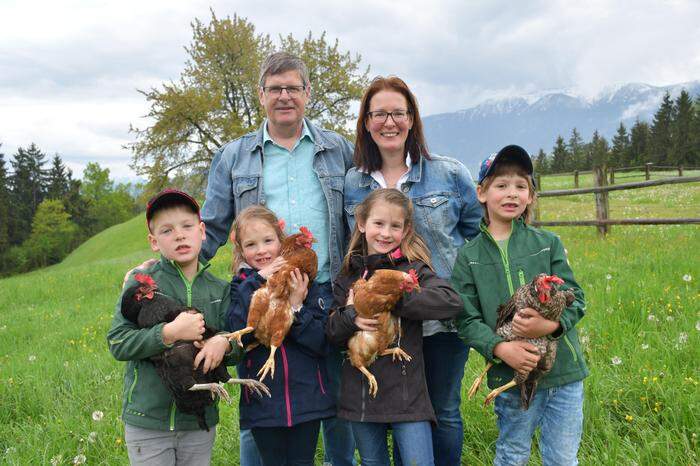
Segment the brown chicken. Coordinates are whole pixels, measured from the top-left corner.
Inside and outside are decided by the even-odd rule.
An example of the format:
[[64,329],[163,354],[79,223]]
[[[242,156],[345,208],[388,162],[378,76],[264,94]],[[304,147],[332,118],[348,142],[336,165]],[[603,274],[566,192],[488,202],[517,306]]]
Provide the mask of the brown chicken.
[[[529,405],[535,394],[538,381],[551,370],[556,358],[558,340],[550,340],[545,336],[537,338],[527,338],[513,335],[512,322],[513,318],[518,311],[525,308],[531,308],[537,311],[545,318],[552,321],[558,321],[564,309],[573,303],[575,299],[574,293],[569,290],[560,291],[553,285],[559,285],[564,283],[560,277],[543,274],[539,274],[529,283],[518,288],[510,299],[498,308],[498,317],[495,332],[507,341],[526,341],[536,346],[540,355],[539,363],[530,373],[525,375],[515,372],[514,379],[506,384],[491,391],[483,403],[487,405],[501,393],[517,385],[521,386],[521,404],[524,409],[528,409]],[[489,362],[484,370],[474,382],[469,391],[468,395],[470,400],[476,392],[484,377],[493,364]]]
[[391,314],[402,293],[420,289],[416,273],[413,269],[406,273],[398,270],[380,269],[375,271],[370,279],[360,278],[353,284],[354,306],[358,316],[366,318],[376,318],[379,322],[376,331],[357,331],[348,341],[348,353],[351,364],[365,375],[368,380],[370,395],[375,397],[378,390],[378,385],[376,379],[367,369],[375,360],[379,356],[392,355],[392,359],[411,361],[411,357],[399,347],[388,349],[389,345],[393,343],[400,334],[400,319]]
[[285,238],[281,246],[280,255],[286,260],[286,264],[269,278],[266,283],[253,294],[249,309],[246,327],[242,329],[227,335],[230,340],[237,340],[242,347],[242,335],[253,332],[257,340],[266,346],[270,347],[270,355],[266,362],[257,374],[261,382],[269,374],[274,379],[275,363],[274,359],[276,350],[281,345],[293,322],[293,313],[289,299],[291,291],[290,275],[297,267],[301,273],[308,275],[310,285],[316,277],[317,271],[317,257],[312,248],[312,243],[316,241],[307,227],[300,227],[300,233]]

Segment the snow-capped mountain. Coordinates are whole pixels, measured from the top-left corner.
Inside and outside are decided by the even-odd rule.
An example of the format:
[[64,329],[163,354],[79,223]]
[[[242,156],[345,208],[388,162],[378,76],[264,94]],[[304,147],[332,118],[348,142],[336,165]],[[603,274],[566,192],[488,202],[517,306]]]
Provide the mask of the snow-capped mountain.
[[428,116],[423,118],[424,128],[429,148],[432,152],[457,158],[465,163],[474,174],[481,160],[507,144],[515,143],[524,146],[534,157],[540,148],[550,153],[559,134],[567,141],[574,126],[585,141],[589,141],[595,129],[610,141],[622,120],[629,131],[636,119],[651,121],[666,91],[675,99],[683,88],[694,98],[700,94],[700,80],[668,86],[656,86],[640,83],[632,83],[609,86],[596,95],[586,97],[573,90],[559,90],[502,99],[489,99],[474,107],[459,111]]

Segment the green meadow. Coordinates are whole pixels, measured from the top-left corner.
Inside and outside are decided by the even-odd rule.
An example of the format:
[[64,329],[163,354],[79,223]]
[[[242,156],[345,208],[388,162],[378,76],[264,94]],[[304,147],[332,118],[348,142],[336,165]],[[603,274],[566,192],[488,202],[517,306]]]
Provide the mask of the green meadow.
[[[591,374],[586,383],[584,435],[579,457],[583,465],[700,465],[700,364],[700,225],[663,226],[613,226],[607,238],[599,238],[594,227],[555,228],[567,248],[570,262],[586,295],[588,314],[578,326]],[[60,264],[30,273],[0,280],[0,464],[16,465],[71,464],[77,463],[113,465],[128,464],[120,418],[123,366],[108,353],[105,335],[111,320],[125,271],[154,255],[148,250],[143,215],[105,231],[89,240]],[[700,216],[700,183],[611,192],[611,218]],[[497,432],[492,407],[481,406],[487,390],[483,387],[474,400],[463,402],[462,411],[465,424],[464,465],[491,464]],[[237,402],[221,406],[222,420],[218,430],[213,465],[238,464]],[[594,219],[593,195],[583,195],[570,198],[548,198],[541,201],[541,219]],[[223,247],[213,262],[213,273],[229,279],[229,250]],[[483,363],[480,355],[471,352],[463,386],[463,396]],[[544,190],[573,187],[572,177],[543,177]],[[540,464],[536,448],[530,464]],[[229,389],[236,396],[239,389]]]

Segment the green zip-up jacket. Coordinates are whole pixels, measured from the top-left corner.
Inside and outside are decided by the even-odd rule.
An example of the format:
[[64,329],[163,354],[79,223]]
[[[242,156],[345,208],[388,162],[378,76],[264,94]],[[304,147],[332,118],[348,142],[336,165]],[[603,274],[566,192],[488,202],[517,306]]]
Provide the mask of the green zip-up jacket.
[[493,348],[504,340],[495,333],[498,306],[507,301],[518,287],[529,282],[539,273],[556,275],[565,281],[561,289],[571,289],[577,298],[562,314],[560,321],[561,328],[549,337],[559,339],[558,351],[553,368],[538,384],[539,388],[559,386],[583,379],[588,375],[588,369],[583,358],[575,326],[584,315],[585,305],[583,293],[575,280],[560,239],[553,233],[526,225],[521,219],[513,222],[512,231],[505,250],[501,249],[488,231],[485,224],[481,223],[481,233],[461,248],[453,270],[452,281],[454,287],[464,300],[464,308],[456,320],[460,337],[488,360],[497,363],[489,370],[488,383],[491,390],[512,380],[514,372],[508,365],[493,356]]
[[[118,360],[127,362],[124,379],[122,419],[129,424],[147,429],[176,431],[183,430],[198,430],[199,426],[195,417],[177,410],[172,397],[156,372],[154,365],[148,358],[170,348],[162,340],[163,323],[150,328],[140,329],[121,315],[121,300],[120,296],[107,337],[110,352]],[[200,270],[190,284],[176,263],[162,257],[160,261],[143,272],[153,277],[161,293],[184,305],[195,307],[203,313],[206,325],[218,329],[224,329],[226,312],[230,302],[230,284],[207,272],[208,264],[200,262]],[[207,407],[205,415],[207,426],[218,424],[218,406],[214,404]],[[233,345],[233,351],[224,358],[225,365],[234,365],[241,359],[241,351],[237,345]],[[124,289],[136,284],[135,280],[131,278]]]

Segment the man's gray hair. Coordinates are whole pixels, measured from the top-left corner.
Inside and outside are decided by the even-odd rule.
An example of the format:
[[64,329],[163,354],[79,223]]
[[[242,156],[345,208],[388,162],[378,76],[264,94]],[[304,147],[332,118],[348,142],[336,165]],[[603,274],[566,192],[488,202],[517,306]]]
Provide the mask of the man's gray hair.
[[268,56],[264,61],[261,67],[259,85],[263,87],[268,76],[279,74],[294,70],[298,71],[304,85],[308,87],[309,83],[308,71],[304,62],[297,56],[281,50],[281,52],[276,52]]

